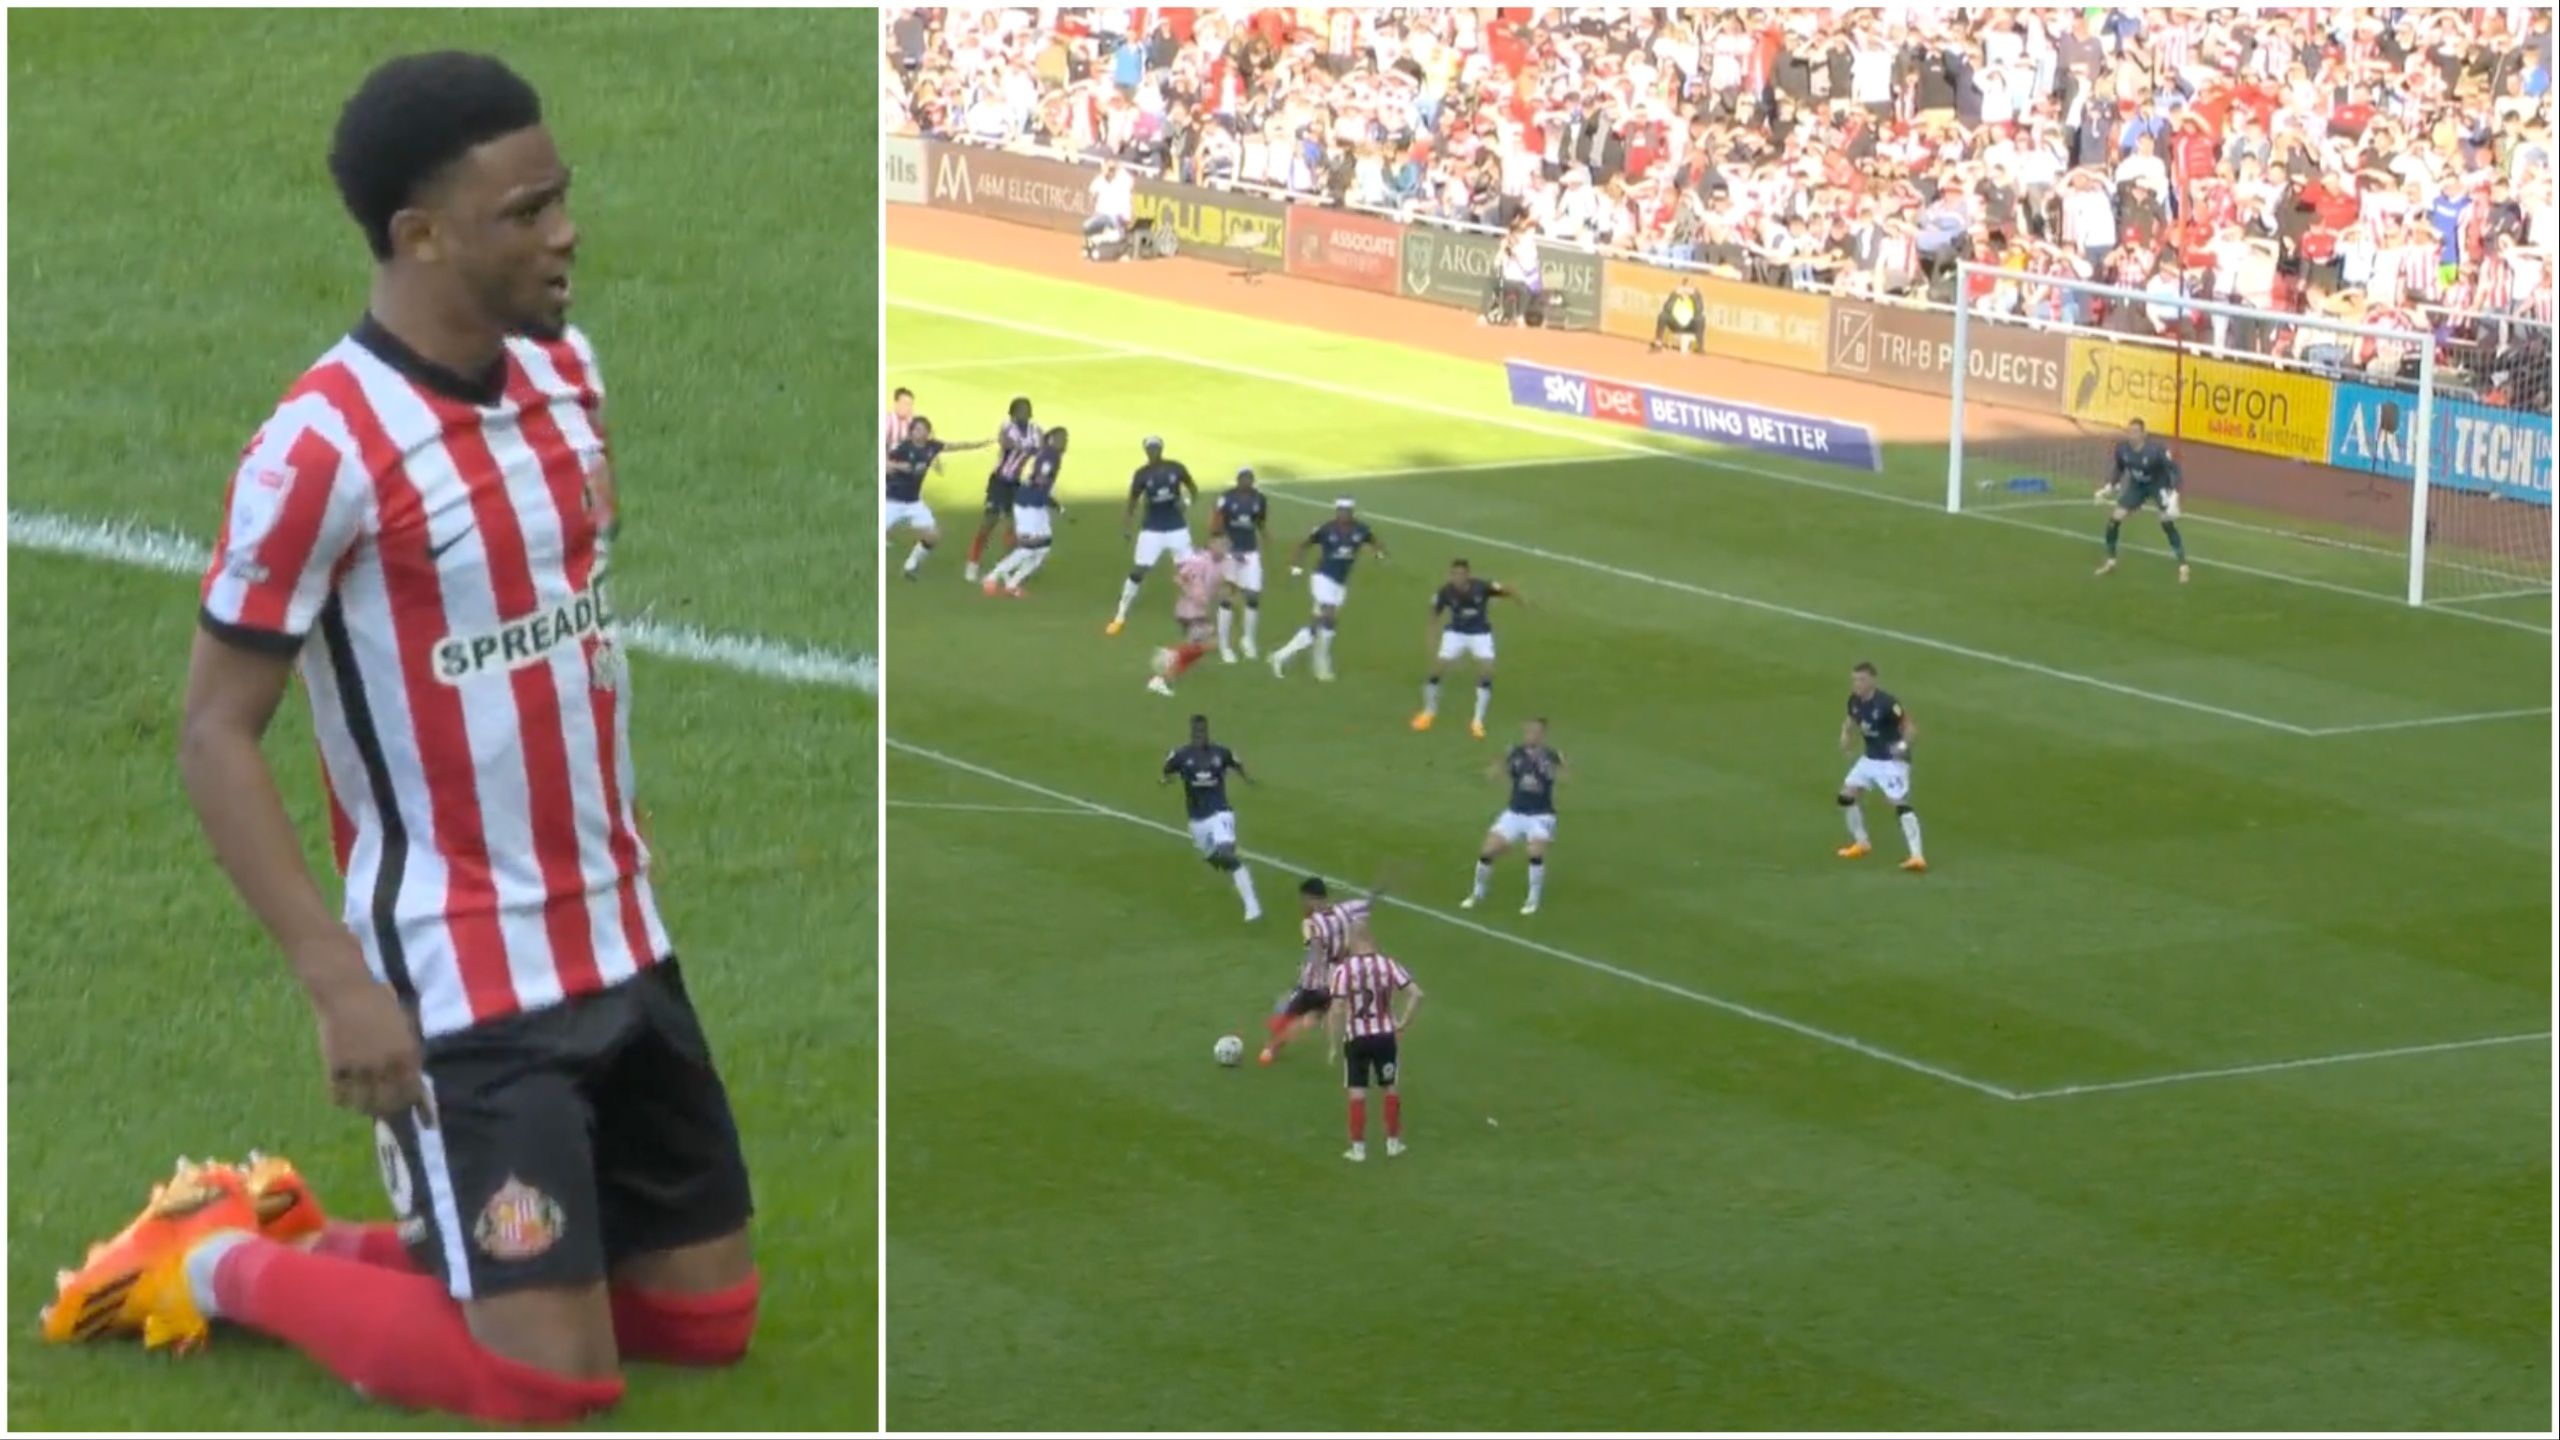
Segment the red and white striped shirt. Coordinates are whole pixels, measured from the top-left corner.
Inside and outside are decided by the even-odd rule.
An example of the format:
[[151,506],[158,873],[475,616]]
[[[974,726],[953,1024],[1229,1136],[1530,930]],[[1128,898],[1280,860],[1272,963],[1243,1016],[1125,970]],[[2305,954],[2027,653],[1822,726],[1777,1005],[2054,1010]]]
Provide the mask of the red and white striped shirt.
[[1346,1035],[1351,1038],[1393,1035],[1397,1030],[1391,1006],[1392,996],[1412,985],[1412,977],[1399,962],[1385,955],[1370,953],[1349,956],[1333,964],[1327,988],[1336,1001],[1346,1007]]
[[574,328],[556,341],[511,339],[485,390],[435,367],[369,319],[296,381],[245,450],[227,495],[224,528],[201,587],[203,625],[229,642],[299,655],[327,783],[345,916],[375,974],[416,1005],[425,1035],[443,1035],[619,984],[670,953],[635,815],[624,663],[612,634],[593,474],[607,461],[601,378],[590,343]]
[[1330,990],[1332,966],[1346,955],[1352,932],[1367,920],[1370,908],[1368,900],[1351,899],[1325,906],[1307,915],[1302,923],[1302,937],[1307,947],[1307,957],[1302,966],[1298,983],[1301,988],[1322,991]]

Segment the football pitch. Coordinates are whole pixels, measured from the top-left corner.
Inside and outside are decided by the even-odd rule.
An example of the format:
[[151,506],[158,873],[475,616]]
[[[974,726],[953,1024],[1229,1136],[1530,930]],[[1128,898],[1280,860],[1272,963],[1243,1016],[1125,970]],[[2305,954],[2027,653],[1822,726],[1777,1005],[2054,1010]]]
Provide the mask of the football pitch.
[[[874,563],[875,498],[864,463],[877,307],[871,231],[874,26],[854,12],[396,13],[312,12],[12,14],[10,303],[9,1419],[18,1428],[142,1430],[444,1428],[448,1421],[373,1407],[283,1348],[226,1332],[185,1362],[120,1345],[62,1351],[36,1340],[56,1269],[126,1222],[173,1159],[263,1148],[298,1160],[335,1213],[385,1216],[369,1125],[328,1107],[309,1016],[280,959],[213,865],[177,782],[177,720],[199,568],[236,455],[288,382],[360,314],[368,266],[322,164],[338,105],[372,65],[402,51],[453,46],[497,52],[543,91],[549,123],[578,179],[578,316],[603,357],[626,524],[615,556],[616,603],[635,648],[634,755],[660,899],[738,1111],[757,1188],[763,1319],[751,1358],[726,1374],[637,1369],[612,1425],[652,1429],[867,1428],[875,1423],[876,752]],[[323,874],[325,813],[305,700],[288,697],[267,748]]]
[[[985,457],[959,454],[926,489],[947,537],[918,584],[889,586],[889,1423],[900,1428],[2538,1428],[2550,1423],[2550,635],[2350,593],[2274,537],[2196,530],[2196,583],[2145,551],[2099,582],[2094,511],[2027,525],[1930,514],[1944,451],[1902,450],[1872,478],[1697,451],[1507,408],[1499,368],[902,248],[889,253],[888,373],[952,439],[987,435],[1017,393],[1074,433],[1057,555],[1017,603],[960,581]],[[1129,556],[1116,521],[1144,434],[1161,434],[1213,495],[1250,463],[1273,495],[1264,653],[1308,610],[1278,555],[1348,495],[1394,554],[1355,573],[1329,685],[1210,658],[1167,701],[1144,691],[1148,651],[1174,633],[1161,572],[1121,637],[1103,635]],[[1405,1051],[1408,1157],[1345,1165],[1339,1080],[1305,1044],[1271,1070],[1216,1068],[1211,1042],[1257,1026],[1295,969],[1294,885],[1307,872],[1393,891],[1379,934],[1429,992]],[[1841,862],[1836,737],[1851,664],[1874,661],[1921,726],[1915,789],[1933,870],[1905,875],[1889,815],[1871,809],[1877,856]],[[1478,839],[1505,796],[1483,773],[1532,714],[1573,764],[1543,912],[1522,919],[1519,862],[1505,861],[1489,908],[1459,912]],[[1157,767],[1197,710],[1256,773],[1233,796],[1269,918],[1248,929],[1227,886],[1194,859]],[[1468,737],[1468,674],[1452,670],[1437,729],[1414,734],[1433,587],[1455,555],[1527,596],[1495,610],[1502,658],[1488,740]]]

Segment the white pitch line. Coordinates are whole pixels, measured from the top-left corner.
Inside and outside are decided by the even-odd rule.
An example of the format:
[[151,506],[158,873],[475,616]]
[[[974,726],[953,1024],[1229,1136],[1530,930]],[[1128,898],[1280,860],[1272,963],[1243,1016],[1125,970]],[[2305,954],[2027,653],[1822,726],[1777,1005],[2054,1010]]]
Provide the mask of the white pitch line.
[[[1475,546],[1506,550],[1534,558],[1876,639],[1888,640],[2131,698],[2242,723],[2297,737],[2313,737],[2318,731],[2289,722],[2141,688],[1935,638],[1711,588],[1530,545],[1371,510],[1368,517],[1380,522],[1449,537]],[[1267,492],[1274,498],[1318,508],[1330,503],[1274,488]],[[1299,483],[1321,485],[1326,477],[1318,477]]]
[[2533,597],[2543,598],[2547,603],[2554,595],[2553,587],[2546,585],[2528,586],[2479,594],[2429,599],[2428,604],[2447,606],[2492,602]]
[[2456,714],[2413,719],[2321,728],[2312,732],[2315,737],[2330,737],[2549,716],[2553,713],[2550,706]]
[[1031,356],[1012,356],[892,365],[895,375],[945,373],[982,369],[1047,367],[1055,365],[1135,361],[1151,358],[1121,350],[1101,350],[1088,353],[1067,353]]
[[[636,618],[617,622],[617,633],[636,650],[783,682],[851,690],[869,696],[878,694],[879,666],[870,655],[847,655],[761,637],[713,632],[687,625]],[[136,522],[107,522],[79,519],[49,512],[12,509],[8,514],[7,544],[12,548],[78,557],[190,577],[201,575],[210,558],[208,547],[189,537]]]
[[2213,1079],[2234,1078],[2389,1059],[2552,1040],[2551,1030],[2415,1045],[2148,1076],[2127,1080],[2071,1085],[2013,1094],[2009,1097],[2023,1102],[2149,1088]]
[[[1577,432],[1524,421],[1517,416],[1464,408],[1216,358],[1107,340],[1023,321],[894,295],[886,305],[1085,346],[1105,346],[1133,357],[1151,358],[1456,420],[1759,478],[1942,515],[1946,513],[1943,500],[1913,498],[1864,486],[1799,475],[1699,452],[1641,444],[1619,436]],[[2408,608],[2402,596],[2216,559],[2206,563],[2210,569]],[[1966,508],[1957,513],[2019,529],[2095,544],[2091,535],[2009,515]],[[2423,611],[2548,636],[2551,629],[2502,616],[2426,606]],[[2141,553],[2166,555],[2166,549],[2136,540],[2123,547]]]
[[[2004,1100],[2018,1098],[2012,1090],[1764,1010],[1583,956],[1510,932],[1500,930],[1393,895],[1379,895],[1377,901],[1489,939],[1501,941],[1577,967],[1600,973],[1782,1030],[1983,1095]],[[1158,822],[891,736],[884,741],[891,749],[1032,794],[1170,836],[1186,837],[1182,828]],[[1286,872],[1317,873],[1311,868],[1260,852],[1239,850],[1243,857]],[[1329,881],[1359,889],[1340,877],[1325,876]]]
[[885,802],[890,808],[935,811],[1063,816],[1083,818],[1108,818],[1089,808],[1071,806],[1044,806],[1001,804],[982,804],[901,800],[892,798]]

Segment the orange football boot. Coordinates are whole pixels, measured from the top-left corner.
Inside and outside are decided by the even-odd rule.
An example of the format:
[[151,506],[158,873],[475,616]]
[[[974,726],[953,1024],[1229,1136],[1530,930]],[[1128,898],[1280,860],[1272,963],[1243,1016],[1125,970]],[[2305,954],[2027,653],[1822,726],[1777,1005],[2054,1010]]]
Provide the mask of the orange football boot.
[[317,1235],[328,1221],[311,1186],[288,1159],[252,1151],[240,1171],[246,1189],[259,1215],[259,1233],[267,1239],[281,1243],[295,1243]]
[[1916,873],[1925,873],[1928,868],[1926,861],[1922,857],[1915,856],[1904,859],[1899,868]]
[[1836,853],[1840,858],[1849,859],[1862,858],[1871,852],[1871,845],[1865,842],[1858,842],[1839,849]]
[[238,1169],[222,1163],[201,1164],[181,1159],[171,1179],[155,1187],[141,1214],[117,1236],[92,1248],[82,1268],[59,1275],[56,1301],[41,1313],[43,1339],[57,1344],[139,1333],[147,1349],[173,1348],[182,1353],[203,1345],[210,1328],[190,1294],[184,1267],[187,1255],[202,1241],[224,1232],[257,1233],[259,1209]]

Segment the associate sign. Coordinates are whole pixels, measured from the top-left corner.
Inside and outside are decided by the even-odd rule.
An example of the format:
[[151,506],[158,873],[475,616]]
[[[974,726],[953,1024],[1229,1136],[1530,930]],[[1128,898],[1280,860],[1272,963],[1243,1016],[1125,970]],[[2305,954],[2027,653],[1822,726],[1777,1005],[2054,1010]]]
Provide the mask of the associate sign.
[[[2555,431],[2551,417],[2497,408],[2462,399],[2441,399],[2431,406],[2431,485],[2488,494],[2545,507],[2551,505]],[[2349,383],[2337,388],[2329,460],[2332,465],[2410,482],[2415,476],[2415,396],[2405,392]]]
[[1505,363],[1511,399],[1516,406],[1595,419],[1650,431],[1742,447],[1791,458],[1870,471],[1881,470],[1881,453],[1873,429],[1856,423],[1792,414],[1705,397],[1693,396],[1517,361]]

